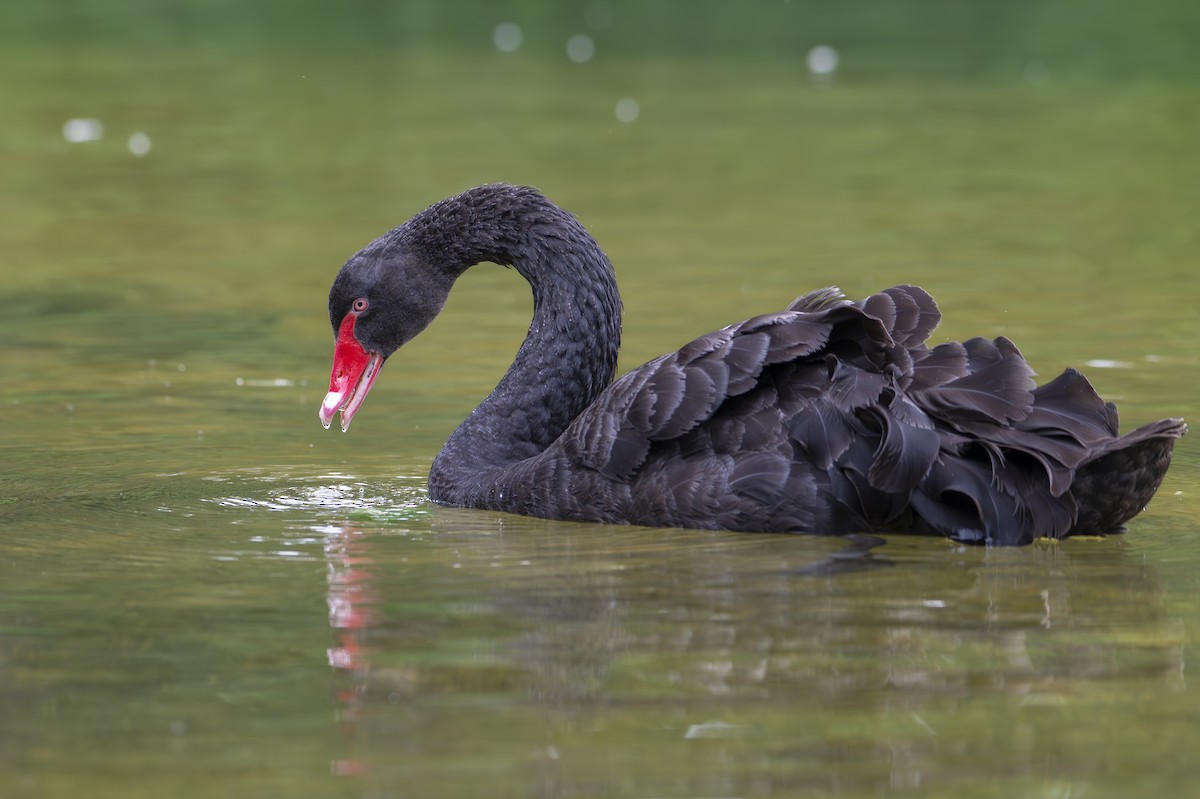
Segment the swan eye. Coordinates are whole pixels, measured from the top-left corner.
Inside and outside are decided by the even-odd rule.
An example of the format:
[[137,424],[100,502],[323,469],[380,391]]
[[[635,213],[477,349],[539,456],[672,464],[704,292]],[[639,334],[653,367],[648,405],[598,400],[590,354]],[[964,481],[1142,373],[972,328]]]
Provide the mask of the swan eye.
[[355,313],[361,313],[365,311],[369,308],[369,301],[365,298],[361,297],[354,300],[352,304],[352,308]]

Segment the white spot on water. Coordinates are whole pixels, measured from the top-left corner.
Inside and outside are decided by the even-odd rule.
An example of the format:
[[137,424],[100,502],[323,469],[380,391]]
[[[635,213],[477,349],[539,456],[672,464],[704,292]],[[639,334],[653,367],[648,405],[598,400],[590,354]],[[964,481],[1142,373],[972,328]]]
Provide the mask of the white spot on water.
[[250,379],[239,377],[235,379],[236,386],[255,387],[295,387],[296,381],[284,378],[262,379]]
[[1106,359],[1092,359],[1084,362],[1085,366],[1096,368],[1107,368],[1120,369],[1133,368],[1130,362]]
[[585,63],[591,60],[595,53],[595,44],[591,37],[585,34],[576,34],[567,41],[566,48],[566,52],[569,59],[576,63]]
[[701,739],[728,738],[738,728],[734,725],[720,721],[710,721],[689,726],[684,736],[685,739]]
[[502,52],[515,52],[520,48],[523,42],[523,32],[518,24],[511,22],[505,22],[500,24],[494,29],[492,37],[494,46]]
[[818,45],[809,50],[806,59],[806,63],[809,70],[814,76],[829,77],[838,69],[839,55],[834,47],[827,45]]
[[143,132],[138,131],[131,134],[127,141],[127,146],[130,153],[136,157],[143,157],[149,154],[152,148],[152,144],[148,135]]
[[104,126],[98,119],[90,118],[74,118],[69,120],[64,124],[62,132],[65,139],[72,143],[79,143],[98,140],[103,137]]
[[617,103],[615,109],[615,113],[618,120],[624,123],[629,123],[635,121],[638,117],[640,113],[640,107],[636,99],[632,98],[622,98]]

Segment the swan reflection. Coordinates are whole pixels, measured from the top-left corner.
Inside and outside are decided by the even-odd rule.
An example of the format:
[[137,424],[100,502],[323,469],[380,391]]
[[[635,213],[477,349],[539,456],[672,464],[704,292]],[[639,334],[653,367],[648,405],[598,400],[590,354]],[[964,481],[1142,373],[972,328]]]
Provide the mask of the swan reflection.
[[[533,793],[552,783],[560,794],[620,791],[612,765],[644,772],[665,757],[688,775],[670,784],[687,793],[746,792],[780,770],[765,762],[781,756],[812,767],[807,789],[832,791],[830,759],[871,764],[839,779],[839,790],[929,786],[949,758],[1007,764],[1010,769],[1044,769],[1060,756],[1066,769],[1100,770],[1105,756],[1058,741],[1060,723],[1041,709],[1071,707],[1076,714],[1118,699],[1108,687],[1138,680],[1184,689],[1183,626],[1163,610],[1161,581],[1119,538],[1005,550],[954,547],[939,541],[890,539],[882,551],[896,568],[812,576],[805,568],[844,548],[838,539],[744,535],[555,523],[439,507],[418,524],[329,525],[326,551],[332,643],[328,653],[347,755],[334,772],[361,775],[393,788],[417,777],[463,782],[463,791],[484,790],[487,780],[462,776],[462,765],[485,747],[511,778],[528,779]],[[702,756],[696,746],[723,746],[721,757]]]

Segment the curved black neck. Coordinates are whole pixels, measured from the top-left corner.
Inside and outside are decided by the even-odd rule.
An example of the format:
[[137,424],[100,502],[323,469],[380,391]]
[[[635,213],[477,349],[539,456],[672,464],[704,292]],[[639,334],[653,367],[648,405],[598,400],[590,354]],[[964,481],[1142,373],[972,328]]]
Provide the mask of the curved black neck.
[[[613,379],[620,340],[621,306],[612,266],[593,238],[572,215],[560,209],[530,188],[506,194],[503,203],[469,202],[471,192],[453,199],[462,218],[458,231],[447,232],[444,208],[441,222],[424,249],[441,253],[447,268],[461,272],[482,260],[513,266],[531,285],[534,300],[533,321],[512,365],[493,391],[452,434],[432,466],[428,487],[432,499],[462,505],[475,505],[491,490],[499,472],[546,449]],[[421,237],[421,215],[416,218],[413,234]],[[426,214],[439,212],[435,205]]]

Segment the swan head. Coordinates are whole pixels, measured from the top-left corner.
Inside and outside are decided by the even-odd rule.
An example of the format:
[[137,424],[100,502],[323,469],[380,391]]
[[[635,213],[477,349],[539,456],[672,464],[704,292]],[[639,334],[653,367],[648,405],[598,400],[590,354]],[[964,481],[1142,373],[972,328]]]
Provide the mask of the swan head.
[[[611,280],[611,266],[580,224],[531,187],[489,183],[434,204],[376,240],[350,258],[340,270],[329,293],[329,316],[336,342],[329,390],[318,413],[326,428],[340,411],[342,431],[346,430],[377,377],[385,359],[427,327],[441,311],[454,281],[469,267],[484,260],[514,267],[530,280],[529,270],[547,268],[537,254],[548,252],[556,257],[542,260],[576,267],[590,258],[593,266],[602,266]],[[565,256],[557,248],[569,241],[582,242],[588,252],[580,256],[578,246]],[[619,321],[619,302],[612,296]]]
[[329,316],[335,339],[334,355],[328,392],[319,409],[320,422],[328,429],[335,414],[341,413],[341,429],[345,432],[377,378],[386,359],[404,344],[425,329],[442,310],[454,278],[433,264],[394,232],[377,240],[348,260],[338,273],[329,294]]

